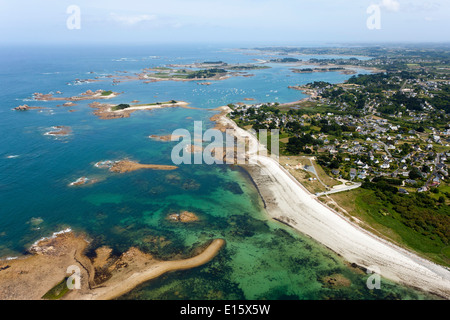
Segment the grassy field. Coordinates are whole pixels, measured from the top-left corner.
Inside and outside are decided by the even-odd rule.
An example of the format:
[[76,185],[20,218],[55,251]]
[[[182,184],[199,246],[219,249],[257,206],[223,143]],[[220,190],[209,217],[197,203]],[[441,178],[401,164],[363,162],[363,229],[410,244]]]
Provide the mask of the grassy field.
[[[394,242],[403,247],[416,252],[420,255],[442,265],[450,266],[450,246],[446,246],[439,241],[431,239],[403,224],[402,219],[398,213],[390,207],[382,203],[375,195],[374,191],[360,188],[353,190],[329,195],[329,197],[348,213],[352,217],[362,222],[362,226],[379,236]],[[314,194],[318,192],[326,191],[326,188],[318,181],[309,181],[315,174],[294,167],[298,165],[311,165],[309,158],[302,156],[282,156],[279,163],[286,169],[310,192]],[[317,172],[320,178],[325,184],[335,185],[342,183],[326,175],[322,168],[314,163]],[[327,198],[319,198],[323,201],[327,203],[336,210],[341,211],[334,205],[330,204]],[[445,185],[445,191],[450,187]],[[442,191],[437,195],[442,195]]]
[[450,266],[450,247],[443,245],[440,241],[435,241],[419,233],[403,224],[397,212],[388,207],[384,206],[375,195],[373,190],[359,189],[331,195],[329,196],[342,207],[351,215],[364,222],[366,227],[385,238],[393,241],[402,246],[412,250],[429,259],[435,262],[446,266]]
[[[318,180],[310,180],[310,178],[317,178],[313,173],[300,169],[295,169],[295,166],[299,165],[303,166],[307,165],[310,166],[311,164],[309,158],[302,156],[281,156],[279,161],[282,166],[287,170],[310,192],[314,194],[319,192],[323,192],[327,190]],[[318,172],[317,167],[320,167],[315,165],[317,173]],[[325,174],[322,169],[323,174]],[[318,176],[322,179],[320,175]],[[335,182],[339,183],[338,181]],[[285,165],[288,164],[288,166]]]
[[56,300],[60,299],[66,294],[70,291],[69,290],[67,286],[67,281],[67,277],[64,279],[54,287],[47,292],[42,298],[48,300]]

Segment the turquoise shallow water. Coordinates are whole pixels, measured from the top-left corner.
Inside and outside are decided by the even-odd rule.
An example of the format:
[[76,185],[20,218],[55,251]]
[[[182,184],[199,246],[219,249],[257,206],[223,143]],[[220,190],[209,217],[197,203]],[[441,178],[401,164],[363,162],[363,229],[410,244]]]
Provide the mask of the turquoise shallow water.
[[[183,165],[174,172],[142,170],[127,174],[113,174],[93,166],[99,160],[130,158],[144,163],[171,164],[170,155],[174,143],[162,143],[147,138],[152,134],[169,134],[178,127],[192,130],[194,120],[204,120],[204,130],[213,125],[208,119],[215,113],[207,110],[170,109],[136,112],[130,118],[106,121],[97,119],[86,101],[78,103],[73,114],[62,107],[55,107],[62,102],[27,102],[34,92],[62,91],[64,96],[76,95],[89,89],[113,90],[124,93],[111,101],[118,103],[167,101],[172,99],[187,101],[194,107],[208,109],[250,98],[260,102],[277,101],[281,103],[298,100],[304,97],[299,91],[289,90],[287,86],[321,80],[342,83],[348,76],[337,73],[293,74],[286,65],[271,65],[271,69],[250,71],[255,77],[237,77],[200,87],[194,82],[161,82],[155,83],[125,82],[113,87],[109,81],[80,85],[67,85],[77,78],[83,79],[120,70],[136,72],[146,67],[202,61],[249,62],[265,56],[248,55],[206,46],[175,46],[162,49],[148,47],[114,48],[3,48],[0,52],[0,244],[0,257],[19,255],[37,239],[67,227],[88,234],[94,246],[109,245],[119,254],[134,245],[162,259],[169,259],[179,254],[188,255],[197,246],[217,237],[226,239],[227,247],[209,264],[192,270],[168,274],[135,290],[122,298],[129,299],[349,299],[423,298],[427,297],[412,290],[383,281],[382,290],[368,290],[365,285],[367,275],[348,267],[336,255],[309,239],[267,218],[257,191],[248,177],[240,168],[227,166]],[[191,225],[176,225],[165,220],[168,213],[187,210],[198,213],[200,221]],[[337,289],[328,288],[319,280],[334,274],[341,274],[351,281],[351,286]],[[55,125],[72,126],[73,134],[64,138],[45,136],[45,132]],[[71,189],[68,184],[82,175],[99,179],[97,184]],[[16,112],[10,109],[25,103],[34,106],[48,107],[52,110]]]

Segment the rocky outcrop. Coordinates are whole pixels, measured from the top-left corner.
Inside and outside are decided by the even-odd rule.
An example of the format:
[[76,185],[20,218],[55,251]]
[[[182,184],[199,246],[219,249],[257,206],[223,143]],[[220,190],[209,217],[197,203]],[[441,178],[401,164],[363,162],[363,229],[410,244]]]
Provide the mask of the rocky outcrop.
[[198,216],[195,214],[191,212],[187,211],[184,211],[180,213],[175,213],[171,214],[168,216],[168,220],[175,222],[179,222],[186,223],[195,222],[199,220]]

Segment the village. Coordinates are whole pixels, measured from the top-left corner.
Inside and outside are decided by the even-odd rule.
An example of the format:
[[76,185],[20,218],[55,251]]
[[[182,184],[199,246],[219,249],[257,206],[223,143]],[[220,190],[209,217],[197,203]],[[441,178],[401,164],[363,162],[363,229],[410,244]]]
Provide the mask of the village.
[[[392,89],[374,93],[366,90],[373,84],[369,81],[364,85],[349,82],[336,85],[321,82],[290,88],[304,91],[311,96],[298,104],[287,104],[281,105],[277,103],[255,104],[229,104],[233,111],[230,116],[237,124],[246,129],[280,129],[280,154],[285,155],[301,154],[313,156],[331,178],[362,182],[385,176],[398,187],[398,193],[429,192],[447,181],[444,193],[450,191],[448,187],[450,152],[450,116],[443,110],[439,110],[424,98],[419,107],[415,106],[410,110],[403,101],[396,105],[395,95],[401,95],[403,99],[413,99],[417,96],[435,98],[435,93],[450,82],[441,79],[425,81],[419,77],[406,80],[393,76],[383,79]],[[359,95],[364,95],[364,104],[360,103]],[[386,105],[393,108],[382,108]]]

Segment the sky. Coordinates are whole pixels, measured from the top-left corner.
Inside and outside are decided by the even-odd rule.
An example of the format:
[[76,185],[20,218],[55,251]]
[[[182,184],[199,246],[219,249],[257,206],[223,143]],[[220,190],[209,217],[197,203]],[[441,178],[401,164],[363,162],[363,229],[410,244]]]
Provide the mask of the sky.
[[[30,44],[37,43],[60,44],[97,44],[200,43],[247,43],[273,45],[289,45],[313,43],[369,43],[392,42],[450,42],[450,0],[221,0],[146,0],[69,0],[0,0],[0,44]],[[373,22],[375,17],[378,28],[368,27],[368,20]],[[374,16],[374,11],[367,10],[375,6],[379,15]]]

